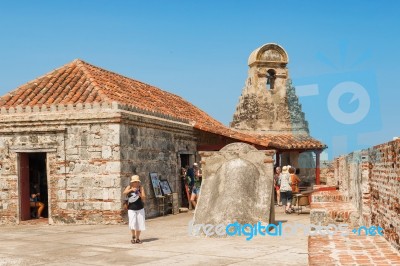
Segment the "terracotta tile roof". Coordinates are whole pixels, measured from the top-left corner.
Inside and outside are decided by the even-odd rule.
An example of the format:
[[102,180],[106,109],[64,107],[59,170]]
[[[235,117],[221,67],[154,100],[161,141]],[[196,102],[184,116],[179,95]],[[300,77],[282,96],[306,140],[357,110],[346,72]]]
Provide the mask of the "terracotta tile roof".
[[324,149],[328,147],[325,144],[315,139],[308,135],[304,134],[264,134],[260,135],[256,135],[257,138],[262,140],[265,139],[269,141],[271,146],[282,149]]
[[0,107],[17,107],[50,105],[54,104],[75,105],[79,103],[109,103],[116,102],[137,108],[146,111],[150,111],[189,121],[192,126],[197,129],[270,148],[294,149],[301,148],[318,148],[325,147],[322,143],[308,136],[304,137],[285,135],[258,135],[239,132],[227,127],[181,97],[133,79],[103,69],[87,63],[81,60],[77,59],[8,93],[0,98]]
[[193,127],[205,131],[221,135],[235,139],[256,144],[267,147],[269,142],[266,138],[262,139],[258,139],[253,136],[232,130],[228,128],[221,123],[211,117],[206,113],[180,97],[152,86],[97,67],[78,59],[70,63],[63,66],[16,89],[0,98],[0,107],[35,106],[58,104],[65,104],[92,103],[96,102],[101,103],[105,102],[109,103],[116,102],[137,108],[142,110],[155,112],[190,121]]

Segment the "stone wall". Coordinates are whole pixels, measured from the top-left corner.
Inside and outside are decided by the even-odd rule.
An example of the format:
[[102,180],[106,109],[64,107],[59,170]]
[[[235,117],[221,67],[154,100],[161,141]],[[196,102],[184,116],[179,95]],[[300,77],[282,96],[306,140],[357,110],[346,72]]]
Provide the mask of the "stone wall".
[[400,140],[396,140],[367,149],[359,152],[355,152],[335,159],[335,182],[338,182],[340,190],[349,199],[359,212],[361,219],[361,224],[368,225],[378,225],[384,228],[384,237],[400,251],[400,242],[399,244],[400,233]]
[[[3,166],[0,172],[2,198],[0,210],[1,214],[0,223],[18,223],[20,219],[18,163],[18,154],[37,152],[46,153],[47,167],[48,201],[44,203],[48,206],[50,223],[115,223],[121,221],[121,196],[119,138],[119,125],[112,123],[80,123],[72,122],[63,125],[63,129],[54,129],[44,121],[49,116],[30,116],[31,124],[25,124],[23,119],[16,123],[12,134],[5,132],[0,133],[0,161]],[[42,123],[43,128],[39,130],[33,125]]]
[[50,166],[50,185],[49,190],[51,194],[51,216],[55,223],[115,223],[121,221],[121,217],[120,213],[121,209],[120,155],[119,124],[102,124],[77,125],[68,127],[65,139],[65,148],[52,155],[56,158],[59,158],[59,166],[53,169]]
[[64,142],[64,135],[62,132],[58,133],[48,133],[45,133],[32,135],[24,134],[0,135],[0,163],[1,167],[0,172],[0,224],[7,223],[18,223],[20,219],[19,207],[19,198],[18,161],[18,154],[16,151],[23,150],[27,147],[32,150],[52,149],[54,151],[49,153],[47,159],[50,170],[50,181],[53,174],[54,176],[58,170],[60,172],[59,165],[62,165],[60,160],[58,162],[56,156],[50,156],[56,149],[62,149]]
[[332,161],[321,161],[320,164],[320,180],[321,184],[324,184],[328,186],[334,186],[338,185],[334,182],[336,182],[334,172],[334,162]]
[[196,153],[196,141],[192,127],[185,122],[150,112],[138,112],[134,109],[114,103],[112,105],[104,104],[90,104],[71,106],[34,107],[1,109],[0,129],[0,224],[20,223],[18,161],[18,153],[46,152],[48,193],[49,223],[70,223],[93,224],[121,223],[126,216],[121,207],[124,199],[122,192],[132,174],[139,174],[145,186],[149,199],[146,208],[148,218],[157,215],[152,187],[148,181],[149,172],[158,172],[161,177],[168,179],[173,191],[180,192],[178,172],[180,162],[179,151]]
[[399,240],[400,236],[400,140],[396,140],[372,148],[368,150],[370,159],[369,172],[370,177],[371,195],[371,224],[378,224],[385,229],[385,238],[400,251],[400,244]]
[[129,183],[129,177],[133,174],[137,174],[140,176],[142,183],[147,195],[147,200],[145,205],[146,217],[153,217],[159,215],[158,207],[151,182],[150,183],[149,172],[156,172],[160,178],[168,181],[173,192],[178,192],[180,202],[182,189],[181,185],[179,152],[183,151],[195,153],[196,149],[196,142],[191,128],[184,126],[173,128],[168,128],[165,122],[163,128],[161,124],[154,124],[140,125],[130,120],[130,123],[121,125],[121,166],[122,188],[125,188]]
[[[28,152],[47,152],[47,174],[49,197],[48,203],[50,218],[53,222],[69,222],[83,220],[87,222],[106,219],[108,214],[114,221],[115,211],[120,209],[119,170],[119,153],[114,150],[118,146],[118,128],[114,125],[96,125],[74,126],[70,125],[63,133],[25,133],[15,134],[7,136],[1,136],[0,140],[2,149],[1,162],[7,167],[0,173],[9,194],[4,194],[2,198],[2,221],[9,221],[14,222],[19,219],[19,211],[18,165],[17,154]],[[92,210],[104,210],[100,212]]]

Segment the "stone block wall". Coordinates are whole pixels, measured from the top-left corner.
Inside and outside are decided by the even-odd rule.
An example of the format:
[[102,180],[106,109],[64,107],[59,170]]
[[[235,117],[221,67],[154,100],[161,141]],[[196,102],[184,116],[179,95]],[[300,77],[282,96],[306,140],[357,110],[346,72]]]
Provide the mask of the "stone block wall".
[[334,186],[338,185],[334,182],[336,182],[334,174],[334,162],[330,161],[321,161],[320,166],[320,180],[322,184],[326,184],[328,186]]
[[347,197],[360,214],[360,222],[366,226],[373,225],[380,225],[384,230],[384,237],[395,247],[400,251],[400,245],[399,241],[400,235],[400,140],[396,140],[343,156],[336,158],[334,163],[335,171],[335,182],[338,182],[340,191]]
[[192,127],[188,122],[167,116],[114,103],[110,104],[106,103],[87,104],[43,106],[8,108],[2,107],[0,119],[0,224],[11,224],[20,222],[20,204],[18,168],[18,153],[46,152],[48,196],[49,223],[70,223],[93,224],[121,223],[127,215],[121,208],[124,199],[122,192],[132,174],[139,174],[142,178],[149,196],[149,201],[146,207],[148,217],[156,215],[154,195],[147,178],[150,172],[158,172],[161,177],[168,179],[173,191],[180,192],[180,181],[178,173],[180,166],[179,152],[183,151],[187,154],[196,154],[196,138]]
[[57,132],[34,132],[18,133],[0,136],[0,160],[3,167],[0,171],[1,186],[0,223],[18,223],[20,219],[18,176],[18,153],[46,152],[47,167],[48,201],[44,203],[49,207],[49,223],[115,223],[121,220],[120,212],[121,208],[119,145],[119,126],[115,124],[88,124],[86,125],[66,125],[65,130]]
[[51,194],[49,202],[51,205],[51,219],[56,223],[82,223],[86,224],[109,223],[116,223],[121,222],[121,191],[120,170],[121,166],[120,159],[120,129],[118,124],[113,124],[105,123],[103,124],[72,125],[67,128],[65,139],[65,146],[54,153],[48,155],[56,161],[54,165],[49,165],[50,175],[49,190]]
[[369,172],[368,151],[365,150],[351,153],[346,156],[342,156],[337,159],[338,170],[337,171],[338,176],[339,190],[345,195],[358,211],[361,219],[360,224],[369,225],[370,223],[370,213],[371,209],[370,202],[370,191]]
[[173,129],[166,127],[166,124],[162,127],[149,124],[147,126],[134,124],[125,124],[121,126],[121,164],[122,190],[129,184],[129,177],[133,174],[137,174],[140,176],[142,183],[147,195],[147,200],[145,206],[146,217],[153,217],[159,215],[158,207],[149,175],[150,172],[156,172],[160,178],[168,181],[173,192],[178,192],[181,198],[181,183],[180,170],[179,151],[196,151],[196,144],[192,129],[187,126]]
[[[64,141],[63,132],[59,133],[25,134],[9,134],[0,136],[0,163],[1,167],[0,172],[0,224],[7,223],[18,223],[20,219],[19,192],[18,163],[18,159],[19,157],[17,151],[30,150],[32,151],[46,149],[58,150],[62,149]],[[54,155],[47,158],[51,174],[55,174],[61,163]]]

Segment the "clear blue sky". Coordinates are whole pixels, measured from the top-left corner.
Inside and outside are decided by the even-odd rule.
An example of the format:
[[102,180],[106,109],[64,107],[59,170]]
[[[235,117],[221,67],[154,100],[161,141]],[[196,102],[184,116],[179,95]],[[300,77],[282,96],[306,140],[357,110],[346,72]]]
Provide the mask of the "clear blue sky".
[[[289,55],[289,70],[295,86],[318,85],[319,95],[300,97],[312,134],[329,145],[331,155],[355,150],[384,142],[400,135],[400,126],[397,109],[400,97],[399,63],[400,59],[399,10],[400,2],[396,1],[96,1],[4,1],[0,2],[0,95],[77,58],[153,85],[181,96],[226,125],[230,122],[247,76],[247,58],[253,50],[265,43],[274,42],[284,47]],[[327,98],[336,84],[352,81],[362,85],[370,97],[369,113],[359,122],[347,125],[332,119],[328,110]],[[359,109],[360,101],[352,101],[352,93],[342,95],[339,100],[340,109],[349,113]]]

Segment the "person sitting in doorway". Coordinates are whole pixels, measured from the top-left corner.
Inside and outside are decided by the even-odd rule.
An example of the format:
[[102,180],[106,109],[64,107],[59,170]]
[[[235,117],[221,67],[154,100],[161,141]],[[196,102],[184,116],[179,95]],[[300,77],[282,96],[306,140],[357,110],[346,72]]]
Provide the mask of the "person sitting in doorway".
[[42,215],[45,205],[43,202],[39,201],[40,194],[41,193],[37,192],[39,187],[38,186],[36,183],[33,187],[33,189],[30,196],[30,207],[36,208],[34,209],[37,210],[36,217],[37,218],[44,218]]

